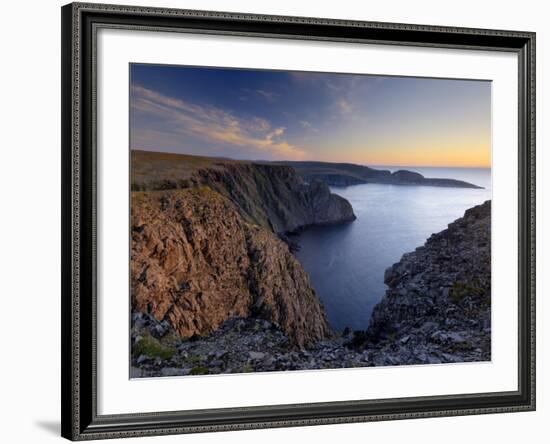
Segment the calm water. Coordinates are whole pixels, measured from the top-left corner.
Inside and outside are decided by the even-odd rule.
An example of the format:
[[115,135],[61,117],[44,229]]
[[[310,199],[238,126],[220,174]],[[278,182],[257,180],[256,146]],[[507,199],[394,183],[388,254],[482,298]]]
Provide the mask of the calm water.
[[[316,227],[306,230],[295,238],[302,247],[297,256],[310,276],[312,282],[324,305],[332,327],[339,330],[348,326],[353,329],[363,329],[367,327],[372,309],[384,294],[386,287],[383,281],[384,271],[408,252],[423,244],[430,235],[446,228],[449,223],[462,216],[465,210],[491,198],[491,169],[433,168],[402,167],[421,173],[426,177],[449,178],[463,180],[486,188],[480,189],[445,188],[421,186],[404,186],[369,184],[352,186],[345,188],[332,188],[333,192],[346,198],[352,204],[357,220],[352,223],[338,226]],[[384,167],[393,171],[400,168]]]

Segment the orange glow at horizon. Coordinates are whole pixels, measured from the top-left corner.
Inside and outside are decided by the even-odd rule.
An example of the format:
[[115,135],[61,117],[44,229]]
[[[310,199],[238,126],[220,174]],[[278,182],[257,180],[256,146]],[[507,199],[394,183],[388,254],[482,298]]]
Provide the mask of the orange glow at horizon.
[[387,152],[380,154],[370,152],[364,156],[353,159],[353,163],[394,166],[400,166],[455,167],[485,168],[491,168],[491,154],[489,149],[484,150],[476,149],[465,149],[453,151],[439,150],[433,150],[429,149],[418,149],[411,153],[393,152]]
[[[491,138],[489,132],[473,132],[449,137],[420,136],[413,140],[373,140],[368,144],[362,145],[355,143],[347,146],[342,149],[327,149],[323,150],[325,154],[322,158],[310,159],[332,162],[347,162],[365,165],[435,167],[450,167],[491,168]],[[325,149],[334,143],[326,141]]]
[[304,157],[304,160],[351,163],[366,165],[395,166],[438,167],[491,168],[491,149],[488,147],[480,147],[470,146],[459,149],[449,150],[444,150],[436,148],[419,148],[404,150],[369,149],[362,152],[356,152],[343,158],[336,153],[322,158],[317,157],[309,159]]

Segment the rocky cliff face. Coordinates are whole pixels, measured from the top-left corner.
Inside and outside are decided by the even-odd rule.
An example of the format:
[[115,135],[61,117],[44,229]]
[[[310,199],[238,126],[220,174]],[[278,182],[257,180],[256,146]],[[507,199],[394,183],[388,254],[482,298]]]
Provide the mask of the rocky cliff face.
[[[329,335],[328,325],[324,312],[306,273],[285,244],[271,230],[247,221],[242,215],[244,210],[233,203],[240,200],[241,194],[234,195],[231,199],[223,196],[231,191],[226,187],[230,176],[212,177],[208,174],[203,179],[215,187],[197,186],[188,189],[132,192],[131,235],[131,273],[132,307],[134,311],[150,314],[159,321],[167,320],[181,338],[211,334],[228,318],[253,316],[273,322],[287,335],[292,345],[299,347],[307,346]],[[319,221],[329,218],[331,200],[328,196],[329,209],[316,208],[315,199],[309,199],[306,192],[303,198]],[[280,219],[273,219],[271,226],[288,228],[294,226],[287,221],[283,226]],[[267,215],[269,211],[258,211],[251,205],[243,207],[252,214]],[[246,187],[246,183],[238,183],[235,188]],[[274,196],[276,192],[273,186],[268,194]]]
[[195,156],[132,151],[132,189],[144,191],[178,189],[207,186],[231,200],[245,220],[269,229],[276,233],[287,233],[296,231],[311,225],[342,223],[355,220],[352,206],[346,199],[331,193],[327,185],[321,181],[304,182],[292,167],[222,159],[205,158]]
[[403,256],[401,260],[386,271],[385,281],[389,288],[383,299],[375,308],[366,335],[356,335],[356,344],[369,348],[380,364],[426,363],[476,361],[491,360],[491,202],[487,201],[483,204],[467,210],[464,216],[449,225],[448,229],[431,236],[425,245]]
[[330,334],[324,311],[306,273],[289,250],[284,234],[298,230],[309,225],[338,223],[355,219],[351,205],[344,199],[331,193],[327,185],[321,182],[307,184],[289,167],[175,154],[132,151],[132,302],[134,311],[151,315],[158,321],[167,321],[180,338],[210,335],[231,317],[252,317],[272,322],[287,336],[290,344],[296,347],[308,346]]
[[210,186],[233,201],[243,216],[249,221],[268,228],[277,233],[286,233],[293,232],[312,225],[329,224],[353,221],[355,217],[351,204],[343,198],[331,193],[327,185],[319,180],[306,185],[291,167],[254,164],[237,164],[227,165],[222,169],[205,169],[199,171],[200,183]]

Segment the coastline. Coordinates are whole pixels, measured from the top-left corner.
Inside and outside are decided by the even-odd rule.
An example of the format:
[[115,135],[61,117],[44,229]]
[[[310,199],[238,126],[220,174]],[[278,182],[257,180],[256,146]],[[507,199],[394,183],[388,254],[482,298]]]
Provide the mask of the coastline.
[[[356,218],[349,201],[330,192],[327,184],[317,180],[307,184],[288,166],[259,165],[254,163],[216,161],[209,164],[202,158],[200,168],[192,168],[184,173],[175,171],[178,179],[154,176],[155,182],[133,183],[133,196],[142,196],[131,205],[134,234],[132,285],[132,367],[133,377],[184,374],[330,368],[417,363],[456,362],[487,359],[486,349],[468,354],[465,345],[458,354],[444,353],[444,342],[457,335],[446,336],[431,352],[424,347],[421,354],[393,353],[397,339],[402,340],[402,335],[375,330],[336,332],[330,329],[323,306],[301,264],[295,259],[292,242],[288,242],[288,234],[302,231],[308,227],[348,223]],[[212,258],[220,254],[239,266],[232,271],[223,270],[223,260],[216,265]],[[173,275],[173,266],[183,262],[188,268]],[[143,254],[134,256],[138,245],[148,245]],[[229,355],[220,355],[222,344],[231,349]],[[378,308],[375,324],[380,325],[382,317]],[[227,238],[222,236],[230,223],[232,227]],[[402,345],[413,344],[409,337]],[[250,245],[240,252],[242,245]]]
[[[486,266],[490,243],[490,201],[467,211],[464,217],[450,224],[448,229],[434,235],[413,252],[405,254],[400,261],[387,269],[386,276],[389,288],[382,302],[378,304],[372,316],[373,321],[367,330],[337,332],[304,348],[293,348],[289,339],[276,323],[251,316],[230,318],[210,335],[184,340],[175,338],[168,323],[158,321],[149,315],[133,312],[132,338],[140,340],[148,334],[150,343],[156,344],[152,355],[137,354],[132,357],[132,377],[175,376],[263,371],[277,371],[464,362],[490,360],[490,274],[475,263],[467,270],[448,264],[450,268],[433,281],[433,276],[424,281],[418,277],[440,266],[441,257],[460,250],[463,256],[472,250]],[[465,248],[464,242],[480,245],[483,250]],[[466,234],[477,233],[473,240],[466,239]],[[477,310],[466,316],[464,311],[473,309]],[[418,261],[417,255],[423,255],[424,260]],[[477,282],[479,286],[474,288],[471,282]],[[471,329],[473,321],[478,326]]]

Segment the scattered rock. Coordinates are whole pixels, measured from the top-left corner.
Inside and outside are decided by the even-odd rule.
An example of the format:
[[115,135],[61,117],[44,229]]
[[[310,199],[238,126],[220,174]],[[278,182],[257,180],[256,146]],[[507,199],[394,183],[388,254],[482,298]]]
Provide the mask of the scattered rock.
[[144,355],[140,355],[137,359],[137,364],[141,364],[145,362],[150,361],[150,358],[148,356]]
[[190,373],[189,369],[176,368],[172,367],[163,367],[161,370],[161,376],[182,376],[186,375]]
[[265,353],[262,352],[250,351],[249,354],[250,359],[255,360],[260,360],[264,358],[265,357]]
[[403,364],[478,361],[491,360],[490,324],[491,276],[491,201],[487,202],[466,211],[463,217],[450,224],[447,229],[430,237],[424,246],[404,255],[400,261],[385,271],[385,281],[389,288],[383,300],[374,308],[369,327],[365,335],[356,337],[355,347],[378,349],[381,354],[392,353],[392,345],[397,343],[401,345],[397,360]]

